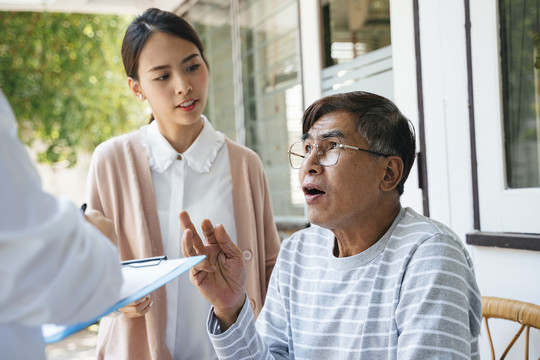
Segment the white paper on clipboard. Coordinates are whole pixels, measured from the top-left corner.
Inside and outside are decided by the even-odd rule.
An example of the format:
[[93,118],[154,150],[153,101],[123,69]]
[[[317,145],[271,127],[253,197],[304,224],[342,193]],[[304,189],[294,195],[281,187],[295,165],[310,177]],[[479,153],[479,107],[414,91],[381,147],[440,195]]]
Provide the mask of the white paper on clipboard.
[[48,344],[59,341],[74,333],[83,329],[97,322],[100,318],[129,304],[154,291],[180,275],[204,259],[204,255],[185,258],[162,260],[155,265],[147,266],[122,266],[123,282],[118,300],[105,311],[97,316],[87,321],[69,325],[61,325],[47,324],[42,326],[42,331],[45,343]]

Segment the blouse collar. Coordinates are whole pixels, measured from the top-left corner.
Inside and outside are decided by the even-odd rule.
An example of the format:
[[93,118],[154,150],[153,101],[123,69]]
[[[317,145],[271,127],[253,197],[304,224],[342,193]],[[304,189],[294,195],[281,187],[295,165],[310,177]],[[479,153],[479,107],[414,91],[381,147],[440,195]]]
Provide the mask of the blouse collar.
[[170,144],[160,132],[156,120],[140,128],[142,138],[141,141],[147,152],[151,170],[160,173],[166,171],[176,160],[185,160],[187,165],[194,171],[198,173],[205,173],[209,172],[217,157],[218,152],[225,142],[225,137],[223,133],[216,131],[206,117],[202,114],[203,122],[203,129],[191,146],[183,153],[179,154]]

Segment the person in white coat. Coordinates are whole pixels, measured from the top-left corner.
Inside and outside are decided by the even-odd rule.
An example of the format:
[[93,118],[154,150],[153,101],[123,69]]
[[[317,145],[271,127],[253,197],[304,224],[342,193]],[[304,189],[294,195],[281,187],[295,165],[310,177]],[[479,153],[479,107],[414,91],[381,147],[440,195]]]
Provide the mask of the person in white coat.
[[115,239],[113,224],[96,211],[88,211],[87,220],[77,206],[64,197],[55,197],[42,190],[40,177],[26,150],[17,137],[17,127],[14,114],[6,98],[0,89],[0,358],[4,360],[19,359],[45,359],[45,347],[40,326],[45,323],[68,324],[90,319],[105,310],[118,298],[122,279],[116,246],[112,243]]

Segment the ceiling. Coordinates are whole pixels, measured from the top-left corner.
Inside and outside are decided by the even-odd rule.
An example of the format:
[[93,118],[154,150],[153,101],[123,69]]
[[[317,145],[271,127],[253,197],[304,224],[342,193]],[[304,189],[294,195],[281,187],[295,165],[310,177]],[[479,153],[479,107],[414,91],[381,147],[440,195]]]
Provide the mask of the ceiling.
[[117,14],[140,14],[149,7],[156,7],[163,10],[174,11],[178,10],[182,5],[191,0],[0,0],[0,11],[19,11],[42,12],[40,11],[55,12],[84,13]]

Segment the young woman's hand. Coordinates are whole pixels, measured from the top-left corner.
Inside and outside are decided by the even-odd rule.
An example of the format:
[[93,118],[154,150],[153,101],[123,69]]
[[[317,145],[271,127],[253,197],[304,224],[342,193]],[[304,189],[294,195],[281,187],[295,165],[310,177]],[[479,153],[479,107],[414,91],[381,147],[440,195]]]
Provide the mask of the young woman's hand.
[[200,255],[206,255],[206,259],[193,267],[190,271],[190,278],[192,282],[206,299],[214,306],[214,312],[218,319],[223,332],[235,322],[241,310],[245,300],[246,270],[241,250],[233,243],[222,225],[213,226],[207,218],[203,221],[201,226],[207,245],[204,244],[194,227],[187,212],[183,210],[179,215],[181,225],[184,231],[182,242],[182,250],[185,257]]
[[121,308],[116,312],[123,317],[130,318],[139,317],[144,315],[152,308],[153,302],[149,295],[148,295],[122,308]]
[[117,237],[113,223],[108,219],[102,215],[99,211],[91,209],[85,211],[85,219],[99,230],[116,246],[118,242]]

